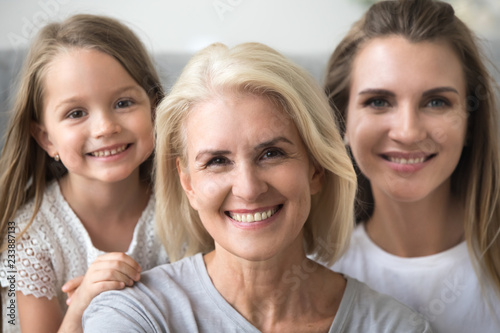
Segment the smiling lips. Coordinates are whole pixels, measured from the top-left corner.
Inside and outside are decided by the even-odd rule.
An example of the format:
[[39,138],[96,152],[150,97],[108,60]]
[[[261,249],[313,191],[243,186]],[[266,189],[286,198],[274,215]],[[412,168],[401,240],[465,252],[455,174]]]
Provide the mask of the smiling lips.
[[382,157],[388,161],[399,164],[409,164],[409,165],[422,163],[434,157],[437,154],[424,154],[420,153],[420,154],[382,154]]
[[262,221],[269,218],[275,214],[281,207],[281,206],[275,208],[266,210],[266,211],[257,212],[250,214],[242,214],[230,212],[227,213],[228,216],[233,219],[239,222],[245,222],[249,223]]
[[91,155],[95,157],[106,157],[115,155],[120,153],[127,149],[128,145],[126,144],[125,144],[121,146],[113,149],[107,150],[102,150],[89,153]]

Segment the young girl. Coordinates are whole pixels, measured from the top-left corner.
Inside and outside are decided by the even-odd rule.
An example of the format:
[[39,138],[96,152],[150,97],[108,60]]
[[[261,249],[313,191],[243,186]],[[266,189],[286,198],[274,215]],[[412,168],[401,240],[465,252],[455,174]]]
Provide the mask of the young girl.
[[365,282],[378,291],[389,294],[425,315],[436,332],[500,332],[500,169],[497,108],[493,83],[478,49],[474,35],[454,14],[453,8],[447,3],[430,0],[382,1],[372,6],[363,18],[356,23],[334,52],[329,62],[326,90],[344,122],[342,128],[345,143],[350,149],[358,174],[357,220],[361,222],[355,230],[349,251],[333,268]]
[[124,288],[139,280],[140,272],[168,261],[163,248],[155,236],[153,223],[154,207],[151,184],[151,156],[154,144],[153,131],[154,111],[163,94],[159,79],[143,45],[130,29],[110,18],[87,15],[76,15],[59,24],[50,24],[41,30],[32,46],[26,62],[0,162],[0,190],[1,232],[4,240],[0,275],[2,286],[4,332],[19,331],[18,319],[23,332],[81,331],[81,315],[93,297],[105,290]]

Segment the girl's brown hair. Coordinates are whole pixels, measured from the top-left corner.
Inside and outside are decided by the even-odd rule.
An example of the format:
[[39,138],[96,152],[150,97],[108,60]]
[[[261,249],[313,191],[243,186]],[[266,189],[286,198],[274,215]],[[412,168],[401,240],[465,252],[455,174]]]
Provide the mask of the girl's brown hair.
[[[43,82],[49,65],[58,54],[75,48],[94,49],[114,57],[146,92],[150,98],[154,110],[164,95],[158,75],[144,46],[132,30],[116,20],[111,18],[93,15],[75,15],[60,23],[51,23],[41,29],[31,46],[19,78],[19,87],[10,118],[6,134],[5,143],[0,159],[0,237],[2,244],[1,249],[5,248],[4,240],[8,222],[13,219],[17,210],[30,199],[35,198],[35,208],[28,227],[32,222],[40,207],[47,182],[62,177],[67,171],[62,163],[52,160],[36,142],[30,133],[30,124],[41,120],[44,92]],[[152,156],[141,165],[141,173],[146,180],[151,182],[150,171],[152,164]]]

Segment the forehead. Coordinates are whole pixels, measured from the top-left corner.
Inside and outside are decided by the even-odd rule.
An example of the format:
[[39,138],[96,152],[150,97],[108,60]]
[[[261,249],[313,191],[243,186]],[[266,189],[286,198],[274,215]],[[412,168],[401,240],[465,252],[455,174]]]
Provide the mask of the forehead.
[[465,90],[465,81],[463,67],[460,59],[451,45],[443,41],[433,41],[411,42],[401,36],[389,36],[381,38],[372,39],[362,46],[353,63],[351,83],[351,88],[354,86],[358,87],[383,85],[397,89],[402,87],[420,89],[428,88],[428,86],[456,85]]
[[76,81],[98,79],[111,82],[125,79],[129,80],[133,80],[128,71],[112,56],[99,50],[79,48],[71,48],[67,49],[63,49],[48,63],[45,76],[57,77],[59,79],[65,79],[71,81]]
[[266,97],[248,94],[244,95],[229,94],[206,101],[196,105],[190,112],[184,124],[188,146],[197,145],[226,145],[244,144],[253,145],[271,139],[278,135],[298,136],[298,131],[292,119],[275,103]]

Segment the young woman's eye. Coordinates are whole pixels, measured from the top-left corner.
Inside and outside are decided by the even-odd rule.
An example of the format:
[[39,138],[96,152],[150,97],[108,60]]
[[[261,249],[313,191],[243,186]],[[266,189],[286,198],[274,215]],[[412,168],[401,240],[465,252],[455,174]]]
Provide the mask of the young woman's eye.
[[134,104],[133,101],[129,100],[121,100],[116,103],[116,108],[126,108],[132,106]]
[[386,100],[378,98],[373,98],[375,99],[371,99],[366,102],[365,105],[375,108],[384,108],[389,106],[389,104]]
[[84,117],[86,114],[86,112],[81,110],[73,110],[75,111],[71,111],[67,116],[67,118],[74,119],[76,119]]
[[433,99],[428,102],[427,106],[433,108],[442,108],[448,106],[449,104],[446,100],[442,99]]

